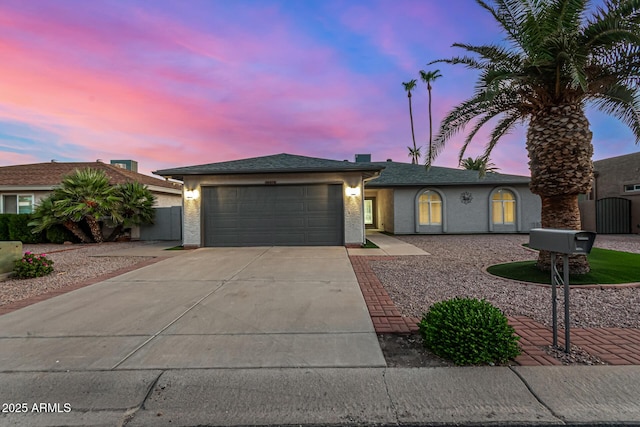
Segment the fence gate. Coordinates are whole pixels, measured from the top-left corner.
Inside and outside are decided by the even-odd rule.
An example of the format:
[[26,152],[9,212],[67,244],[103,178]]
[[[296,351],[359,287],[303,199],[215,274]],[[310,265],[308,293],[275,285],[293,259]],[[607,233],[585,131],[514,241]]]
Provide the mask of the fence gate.
[[155,240],[178,241],[182,241],[182,207],[178,206],[174,206],[172,207],[165,207],[155,208],[155,215],[154,224],[142,226],[140,228],[140,240]]
[[604,198],[596,201],[596,229],[597,233],[606,234],[627,234],[631,233],[631,201],[623,198]]

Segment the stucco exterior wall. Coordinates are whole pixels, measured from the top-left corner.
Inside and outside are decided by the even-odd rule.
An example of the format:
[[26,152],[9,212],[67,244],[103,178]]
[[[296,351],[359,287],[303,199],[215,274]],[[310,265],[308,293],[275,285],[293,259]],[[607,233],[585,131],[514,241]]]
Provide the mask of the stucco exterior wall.
[[624,186],[628,184],[640,184],[640,153],[630,154],[601,160],[594,162],[594,169],[597,174],[593,191],[595,200],[611,197],[618,197],[627,199],[631,201],[631,233],[640,233],[640,191],[628,192],[624,192]]
[[166,194],[154,193],[156,200],[153,207],[163,207],[182,206],[182,193],[180,192],[176,194]]
[[[531,193],[527,185],[505,186],[486,185],[488,186],[450,186],[411,188],[395,188],[394,193],[394,230],[395,234],[434,233],[479,233],[502,232],[527,233],[531,228],[540,227],[540,215],[541,205],[539,197]],[[491,224],[491,199],[493,192],[501,187],[511,190],[516,196],[516,221],[514,225],[499,226]],[[420,194],[426,190],[432,190],[440,194],[442,201],[442,226],[420,226],[417,221],[418,214],[417,201]],[[464,193],[470,193],[472,200],[468,203],[463,203],[461,196]]]
[[[359,246],[365,242],[363,205],[364,195],[361,172],[347,172],[343,173],[314,173],[302,174],[294,173],[290,174],[218,175],[184,176],[184,190],[197,190],[201,196],[203,186],[238,185],[284,185],[307,184],[341,184],[343,188],[344,228],[344,244],[348,246]],[[183,204],[183,244],[187,247],[198,247],[203,246],[201,197],[191,200],[184,198]],[[346,195],[346,187],[354,187],[359,189],[359,193],[354,196]]]
[[393,189],[367,189],[365,193],[366,197],[375,197],[376,201],[376,228],[391,233],[393,233],[394,226],[393,221],[394,216],[393,211]]

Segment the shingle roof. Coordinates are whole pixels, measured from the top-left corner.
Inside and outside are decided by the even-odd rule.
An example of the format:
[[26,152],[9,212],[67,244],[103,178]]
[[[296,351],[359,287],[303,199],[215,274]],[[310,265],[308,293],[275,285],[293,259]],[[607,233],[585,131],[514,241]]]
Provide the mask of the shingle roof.
[[278,173],[309,172],[332,172],[355,171],[369,171],[374,172],[380,170],[384,167],[370,163],[357,163],[294,155],[284,153],[281,154],[223,162],[154,171],[153,173],[162,176],[170,176],[181,180],[184,175],[210,175],[233,174]]
[[138,182],[147,185],[175,189],[181,189],[181,184],[171,182],[124,169],[112,165],[99,162],[50,162],[44,163],[17,165],[0,167],[0,186],[6,185],[17,186],[54,186],[59,184],[63,177],[72,173],[79,169],[90,168],[103,170],[108,177],[112,185],[128,182]]
[[480,178],[478,171],[433,166],[427,171],[426,167],[422,165],[394,162],[372,162],[371,164],[377,165],[385,167],[380,176],[368,182],[367,187],[423,186],[430,185],[436,185],[440,186],[451,185],[522,184],[528,183],[531,179],[527,176],[511,175],[496,173],[487,173],[484,178]]

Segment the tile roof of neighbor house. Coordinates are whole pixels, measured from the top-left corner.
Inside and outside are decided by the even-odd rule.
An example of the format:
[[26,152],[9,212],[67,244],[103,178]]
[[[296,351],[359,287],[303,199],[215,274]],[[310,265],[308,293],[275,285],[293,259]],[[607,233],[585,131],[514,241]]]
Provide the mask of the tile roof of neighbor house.
[[333,172],[356,171],[366,171],[375,172],[380,171],[384,167],[371,163],[367,164],[333,160],[302,156],[283,153],[281,154],[223,162],[154,171],[153,173],[162,176],[169,176],[180,179],[185,175],[209,175],[240,174],[312,172]]
[[479,185],[494,184],[498,185],[515,184],[525,184],[529,182],[530,178],[526,176],[512,175],[496,173],[487,173],[485,177],[480,177],[478,171],[432,166],[428,171],[424,165],[388,161],[386,162],[374,162],[369,163],[386,167],[379,177],[367,182],[367,187],[423,186],[432,185],[444,186],[449,185]]
[[108,177],[112,185],[128,182],[138,182],[146,185],[174,189],[181,189],[181,184],[168,181],[120,168],[112,165],[100,162],[48,162],[43,163],[7,166],[0,167],[0,186],[55,186],[59,184],[63,177],[72,173],[79,169],[90,168],[103,170]]

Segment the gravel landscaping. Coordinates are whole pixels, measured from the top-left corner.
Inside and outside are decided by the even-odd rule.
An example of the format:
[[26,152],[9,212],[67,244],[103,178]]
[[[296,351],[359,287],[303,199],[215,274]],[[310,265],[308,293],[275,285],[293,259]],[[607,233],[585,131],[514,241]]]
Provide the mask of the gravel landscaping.
[[[391,261],[377,261],[372,263],[372,267],[394,302],[405,316],[421,317],[433,303],[456,297],[467,297],[484,298],[501,309],[508,315],[524,315],[551,327],[551,305],[550,288],[510,281],[489,275],[483,269],[493,264],[536,259],[537,253],[523,247],[528,241],[528,235],[424,235],[420,236],[394,236],[429,252],[430,256],[403,256]],[[621,327],[640,328],[640,287],[616,289],[570,289],[570,310],[572,327]],[[598,235],[595,247],[640,253],[640,235]],[[560,311],[559,324],[563,325],[563,299],[560,291],[559,307]]]
[[23,251],[30,251],[37,254],[43,253],[54,262],[54,272],[50,275],[42,277],[29,279],[10,279],[0,282],[0,306],[62,288],[124,268],[129,267],[153,257],[107,256],[103,255],[145,244],[145,242],[119,242],[87,245],[54,245],[50,244],[28,245],[23,245]]

